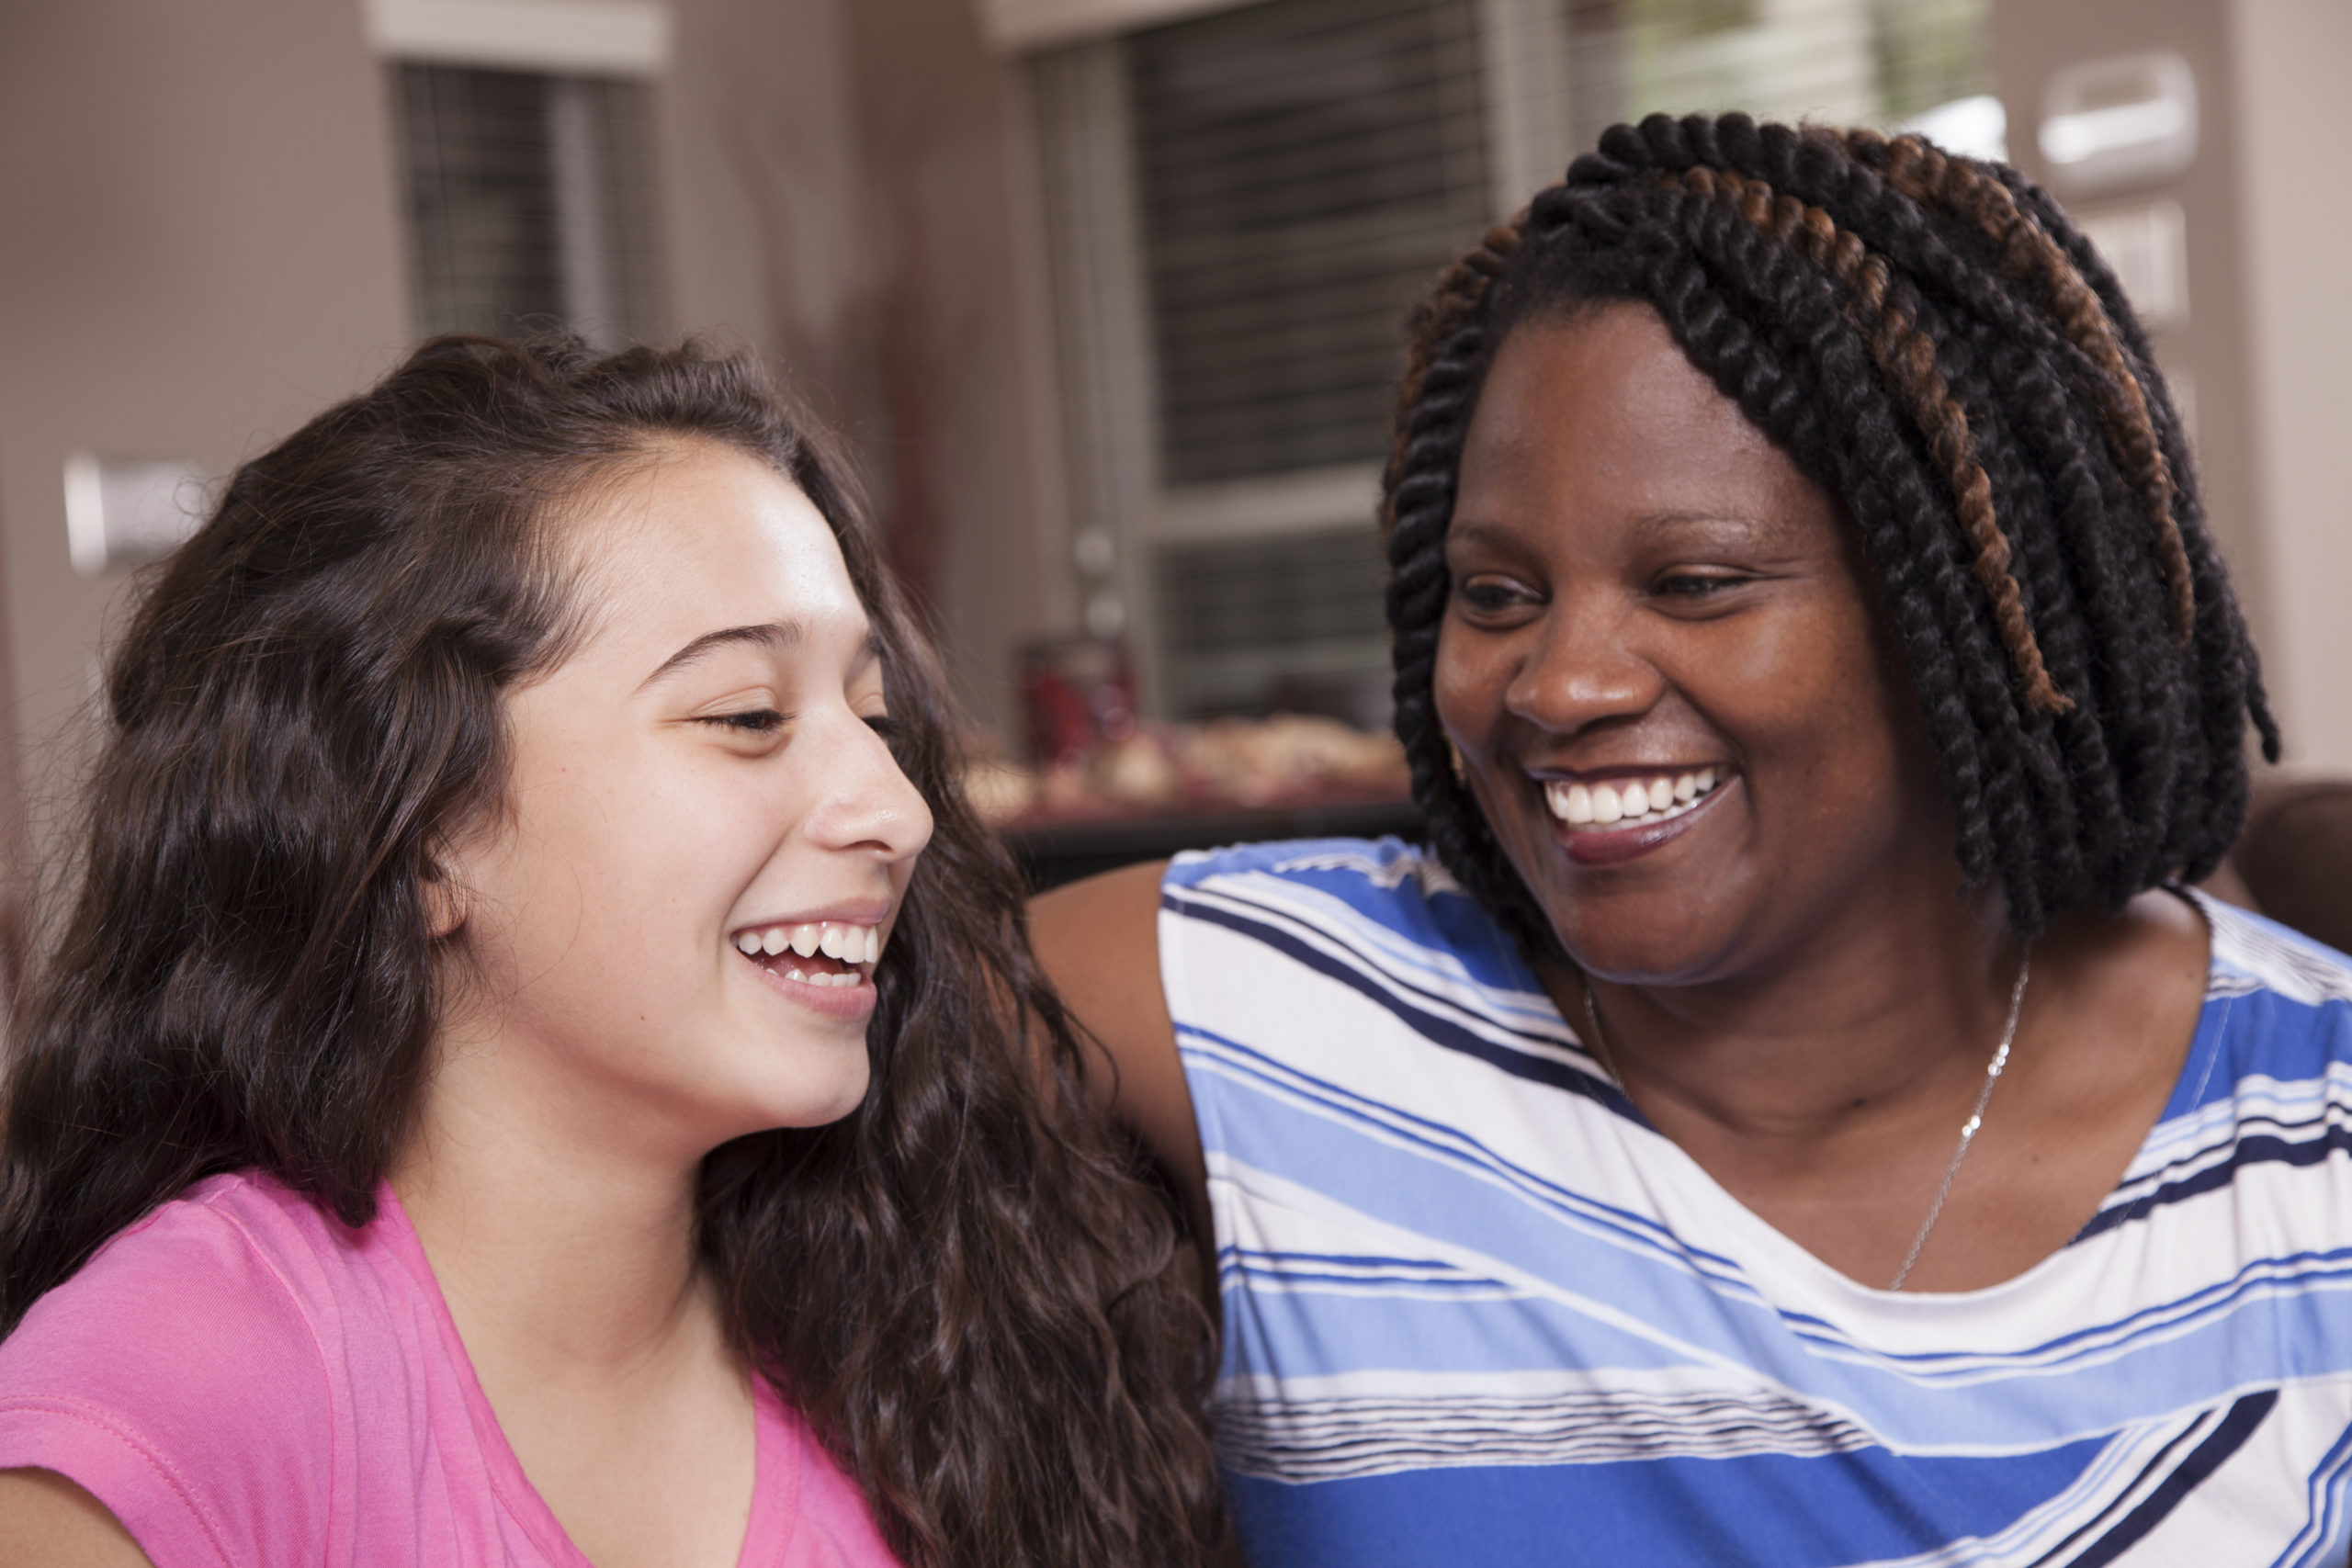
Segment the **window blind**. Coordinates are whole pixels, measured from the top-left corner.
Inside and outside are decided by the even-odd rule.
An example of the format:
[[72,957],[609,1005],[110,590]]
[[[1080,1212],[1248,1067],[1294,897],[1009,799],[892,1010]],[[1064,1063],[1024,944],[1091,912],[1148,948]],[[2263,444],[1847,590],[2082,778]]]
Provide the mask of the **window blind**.
[[1574,146],[1589,147],[1609,124],[1662,111],[1676,114],[1738,109],[1766,119],[1882,125],[1990,89],[1988,0],[1566,0]]
[[404,62],[394,66],[416,317],[420,333],[470,332],[512,335],[564,324],[609,347],[658,331],[657,245],[650,208],[646,88],[637,82]]
[[1368,519],[1359,526],[1261,538],[1164,547],[1156,555],[1157,616],[1165,660],[1164,695],[1175,717],[1195,718],[1280,709],[1322,713],[1376,727],[1385,725],[1388,710],[1388,637],[1382,602],[1387,569],[1379,536]]
[[1371,458],[1381,453],[1405,312],[1435,271],[1490,221],[1475,9],[1471,0],[1276,0],[1131,36],[1125,46],[1145,277],[1157,374],[1160,479],[1181,487]]

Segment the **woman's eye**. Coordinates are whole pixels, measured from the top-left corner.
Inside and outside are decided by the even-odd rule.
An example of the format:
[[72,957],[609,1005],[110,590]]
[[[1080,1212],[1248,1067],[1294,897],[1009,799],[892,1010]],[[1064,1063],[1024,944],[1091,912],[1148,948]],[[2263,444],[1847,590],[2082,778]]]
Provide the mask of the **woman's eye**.
[[1651,591],[1661,597],[1696,600],[1708,598],[1752,581],[1747,577],[1727,573],[1680,572],[1669,574],[1656,581]]
[[1472,577],[1458,581],[1454,590],[1455,600],[1469,613],[1479,615],[1501,615],[1532,602],[1535,596],[1525,586],[1507,579],[1488,577]]
[[780,729],[786,722],[786,716],[775,710],[763,708],[703,716],[701,722],[735,732],[752,734],[769,734]]

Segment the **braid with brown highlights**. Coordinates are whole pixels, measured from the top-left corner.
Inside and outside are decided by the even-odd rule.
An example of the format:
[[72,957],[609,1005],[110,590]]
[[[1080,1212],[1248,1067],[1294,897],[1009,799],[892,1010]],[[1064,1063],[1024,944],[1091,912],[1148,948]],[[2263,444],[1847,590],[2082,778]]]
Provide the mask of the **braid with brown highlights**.
[[1998,878],[2015,927],[2030,937],[2066,908],[2115,905],[2147,886],[2208,874],[2234,838],[2245,807],[2247,716],[2274,761],[2278,748],[2253,649],[2203,516],[2180,426],[2140,329],[2109,273],[2052,199],[2013,170],[1947,155],[1917,139],[1764,125],[1734,114],[1616,127],[1520,218],[1453,266],[1416,317],[1384,496],[1398,727],[1435,851],[1521,941],[1555,952],[1557,941],[1453,772],[1432,700],[1437,642],[1450,589],[1442,558],[1466,431],[1493,355],[1518,323],[1624,299],[1654,307],[1692,361],[1852,516],[1955,811],[1958,863],[1970,886]]
[[2034,219],[2018,209],[2015,197],[1998,178],[1963,159],[1951,158],[1918,135],[1887,139],[1863,129],[1847,134],[1859,155],[1880,163],[1889,183],[1911,197],[1969,217],[1999,245],[2003,271],[2015,281],[2037,281],[2047,290],[2052,309],[2073,340],[2096,358],[2106,376],[2109,396],[2100,402],[2102,423],[2118,458],[2142,496],[2154,531],[2154,545],[2171,591],[2177,634],[2185,641],[2193,632],[2195,608],[2193,578],[2174,511],[2175,482],[2138,378],[2108,310],[2067,254]]
[[1965,409],[1953,398],[1937,367],[1935,344],[1916,324],[1915,315],[1884,263],[1850,234],[1839,231],[1826,211],[1774,193],[1765,183],[1702,167],[1684,171],[1680,181],[1699,197],[1722,197],[1733,202],[1743,219],[1810,254],[1847,288],[1880,371],[1902,399],[1951,488],[1962,528],[1974,550],[1973,575],[1988,600],[2030,707],[2046,715],[2065,712],[2074,705],[2052,682],[2024,611],[2021,592],[2010,570],[2010,549],[1994,514],[1989,479],[1975,457]]

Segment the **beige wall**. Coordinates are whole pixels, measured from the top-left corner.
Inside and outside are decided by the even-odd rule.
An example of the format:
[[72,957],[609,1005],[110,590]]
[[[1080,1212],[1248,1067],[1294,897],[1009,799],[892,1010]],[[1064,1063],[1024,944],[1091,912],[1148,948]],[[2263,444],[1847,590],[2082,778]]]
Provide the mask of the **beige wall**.
[[5,552],[7,658],[36,813],[60,792],[61,736],[85,701],[107,607],[121,601],[122,578],[79,578],[68,562],[61,466],[74,448],[107,457],[192,459],[214,475],[389,365],[408,327],[380,83],[363,49],[356,6],[301,0],[74,0],[74,4],[0,6],[0,552]]
[[2236,0],[2232,8],[2240,130],[2236,164],[2245,227],[2252,468],[2265,532],[2268,675],[2288,732],[2292,764],[2352,774],[2352,483],[2346,475],[2352,434],[2352,212],[2338,190],[2343,103],[2352,92],[2352,4],[2345,0]]
[[668,313],[672,329],[710,334],[762,347],[814,393],[822,393],[840,320],[868,267],[861,199],[863,194],[843,0],[670,0],[676,26],[673,62],[656,90],[658,196],[668,230]]
[[937,626],[966,704],[976,719],[1014,738],[1013,652],[1023,638],[1075,629],[1074,577],[1069,563],[1036,161],[1018,67],[983,44],[971,0],[855,0],[850,8],[872,245],[869,286],[883,310],[867,342],[880,442],[868,447],[883,513],[906,521],[906,485],[920,486],[945,538],[933,598]]

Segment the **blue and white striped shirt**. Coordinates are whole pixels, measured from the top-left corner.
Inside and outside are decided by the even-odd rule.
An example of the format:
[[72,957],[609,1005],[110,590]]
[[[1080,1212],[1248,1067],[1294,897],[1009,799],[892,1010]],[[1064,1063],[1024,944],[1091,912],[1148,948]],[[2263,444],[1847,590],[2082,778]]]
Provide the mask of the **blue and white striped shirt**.
[[1430,858],[1393,840],[1275,843],[1178,859],[1164,880],[1159,934],[1163,977],[1206,1154],[1226,1325],[1218,1435],[1248,1553],[1256,1568],[1597,1562],[1658,1564],[2343,1564],[2352,1538],[2352,963],[2256,917],[2207,902],[2213,957],[2205,1004],[2178,1087],[2118,1187],[2072,1243],[2015,1280],[1967,1293],[1887,1293],[1840,1276],[1740,1205],[1624,1102],[1499,931]]

